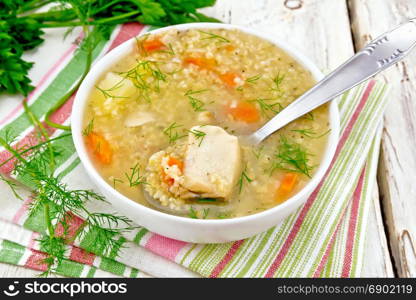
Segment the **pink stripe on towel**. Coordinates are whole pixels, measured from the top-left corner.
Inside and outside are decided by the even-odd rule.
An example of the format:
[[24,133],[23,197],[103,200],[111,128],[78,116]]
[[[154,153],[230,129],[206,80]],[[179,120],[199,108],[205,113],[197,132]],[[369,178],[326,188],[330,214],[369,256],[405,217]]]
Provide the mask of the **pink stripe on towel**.
[[147,242],[146,241],[145,248],[174,262],[176,256],[183,247],[188,243],[168,238],[157,234],[153,234]]

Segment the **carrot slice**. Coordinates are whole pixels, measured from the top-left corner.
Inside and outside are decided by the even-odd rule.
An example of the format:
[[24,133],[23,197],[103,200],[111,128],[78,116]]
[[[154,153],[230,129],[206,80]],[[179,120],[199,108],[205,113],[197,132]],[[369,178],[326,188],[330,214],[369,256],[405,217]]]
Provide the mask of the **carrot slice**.
[[211,58],[208,58],[200,56],[189,56],[184,59],[184,63],[187,64],[192,64],[197,66],[202,69],[213,70],[216,65],[216,60]]
[[225,72],[227,73],[220,74],[218,75],[221,80],[227,85],[231,87],[235,87],[237,84],[236,79],[241,77],[236,73],[232,72]]
[[[170,166],[176,165],[183,173],[184,164],[183,161],[182,161],[171,156],[170,155],[167,163],[169,167]],[[162,171],[162,181],[171,186],[174,184],[175,180],[167,174],[166,173],[162,167],[161,173]]]
[[228,51],[233,51],[237,48],[233,45],[229,44],[225,46],[224,49]]
[[175,180],[171,177],[165,173],[164,169],[163,168],[161,169],[162,175],[162,181],[168,185],[171,186],[173,185]]
[[146,52],[150,52],[165,49],[166,47],[166,46],[163,42],[158,39],[153,39],[151,40],[145,40],[143,43],[143,48]]
[[177,165],[180,170],[183,171],[184,163],[182,161],[171,156],[170,155],[168,162],[168,166],[170,166]]
[[259,121],[260,117],[260,115],[258,110],[254,104],[247,102],[241,102],[236,105],[237,106],[232,106],[228,107],[228,112],[235,120],[240,121],[247,123],[253,123]]
[[86,137],[86,141],[87,145],[92,152],[99,161],[103,164],[110,164],[112,161],[112,157],[113,153],[111,147],[109,143],[102,135],[92,132]]
[[283,178],[277,191],[276,196],[276,201],[281,202],[287,198],[291,192],[292,192],[298,181],[298,174],[294,173],[286,173]]

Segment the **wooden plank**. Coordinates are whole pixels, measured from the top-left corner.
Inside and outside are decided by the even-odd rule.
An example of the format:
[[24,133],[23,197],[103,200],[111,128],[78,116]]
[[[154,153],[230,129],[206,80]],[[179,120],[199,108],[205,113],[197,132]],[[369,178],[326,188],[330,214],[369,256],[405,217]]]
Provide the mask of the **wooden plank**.
[[[416,233],[416,204],[415,200],[416,194],[415,184],[416,176],[416,103],[413,98],[416,92],[416,74],[415,70],[416,62],[416,52],[412,52],[405,60],[383,73],[380,77],[389,83],[391,87],[391,101],[385,116],[385,125],[383,136],[379,171],[378,175],[381,195],[389,236],[390,245],[399,277],[416,277],[416,247],[415,243]],[[416,16],[416,2],[405,0],[350,0],[349,5],[355,44],[359,48],[363,47],[365,43],[391,28]]]

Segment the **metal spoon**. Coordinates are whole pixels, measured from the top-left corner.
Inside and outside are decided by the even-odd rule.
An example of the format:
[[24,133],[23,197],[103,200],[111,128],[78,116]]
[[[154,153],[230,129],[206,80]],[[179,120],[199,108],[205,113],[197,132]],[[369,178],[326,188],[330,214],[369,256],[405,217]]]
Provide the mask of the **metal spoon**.
[[288,106],[259,129],[244,139],[246,143],[257,145],[274,132],[296,119],[338,96],[374,75],[391,66],[402,59],[413,49],[416,44],[416,17],[407,22],[380,36],[371,42],[363,49],[320,81],[312,88]]

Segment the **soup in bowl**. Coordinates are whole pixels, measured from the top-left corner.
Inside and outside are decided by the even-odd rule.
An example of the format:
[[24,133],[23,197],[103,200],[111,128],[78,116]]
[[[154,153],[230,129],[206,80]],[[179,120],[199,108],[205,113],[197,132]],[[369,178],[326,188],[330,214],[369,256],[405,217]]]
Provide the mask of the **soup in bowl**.
[[321,75],[307,60],[286,46],[248,30],[231,25],[202,23],[174,26],[149,32],[125,43],[108,54],[95,65],[86,78],[75,100],[72,120],[74,142],[87,171],[115,207],[138,223],[155,232],[177,239],[194,242],[221,242],[244,238],[267,229],[280,221],[303,202],[320,180],[334,153],[338,131],[338,114],[335,103],[324,105],[285,126],[257,146],[246,143],[244,137],[258,129],[311,87]]

